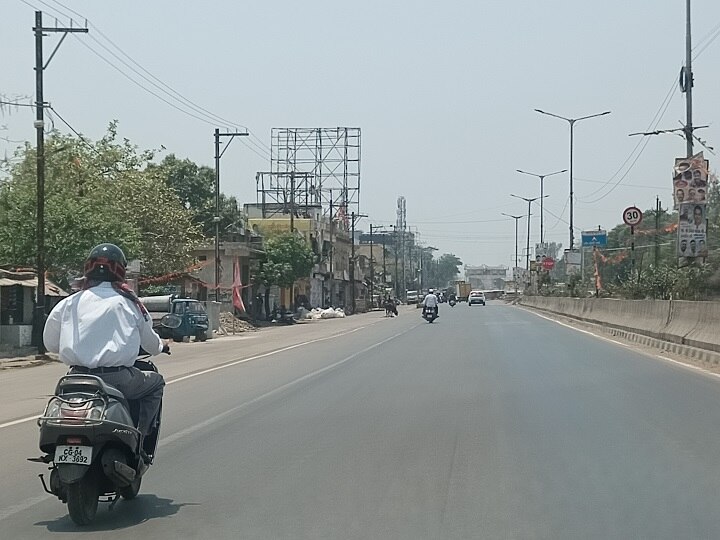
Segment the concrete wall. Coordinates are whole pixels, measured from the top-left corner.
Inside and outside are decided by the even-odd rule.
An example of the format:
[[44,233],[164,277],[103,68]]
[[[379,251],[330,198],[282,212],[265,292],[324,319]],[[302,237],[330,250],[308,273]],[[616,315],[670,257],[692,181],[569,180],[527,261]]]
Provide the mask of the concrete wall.
[[15,347],[23,347],[30,346],[32,341],[32,325],[6,325],[0,327],[0,343],[9,345]]
[[650,300],[627,300],[609,299],[526,296],[520,301],[524,305],[558,314],[671,342],[720,352],[720,302],[705,302]]

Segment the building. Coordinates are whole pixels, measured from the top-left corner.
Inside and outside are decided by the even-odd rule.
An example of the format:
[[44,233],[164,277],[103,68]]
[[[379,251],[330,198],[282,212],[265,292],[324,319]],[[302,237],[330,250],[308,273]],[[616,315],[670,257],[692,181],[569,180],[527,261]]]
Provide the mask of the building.
[[364,299],[364,273],[357,259],[351,264],[352,243],[347,224],[340,219],[331,220],[324,215],[320,206],[306,206],[293,214],[283,211],[282,204],[244,204],[249,227],[258,234],[265,236],[275,233],[287,232],[292,230],[303,236],[317,257],[316,262],[309,276],[296,281],[292,291],[288,289],[279,291],[278,305],[293,306],[299,301],[306,302],[312,307],[321,307],[330,306],[347,308],[351,305],[352,289],[354,285],[357,309],[363,309],[365,305],[357,299]]
[[471,284],[472,289],[485,290],[504,290],[507,278],[508,268],[504,266],[492,266],[482,265],[480,266],[465,266],[465,280]]
[[[36,294],[38,284],[36,271],[28,269],[18,269],[14,270],[0,268],[0,344],[4,344],[17,347],[30,346],[32,339],[32,328]],[[64,297],[70,295],[57,285],[46,279],[45,284],[45,304],[47,314]]]

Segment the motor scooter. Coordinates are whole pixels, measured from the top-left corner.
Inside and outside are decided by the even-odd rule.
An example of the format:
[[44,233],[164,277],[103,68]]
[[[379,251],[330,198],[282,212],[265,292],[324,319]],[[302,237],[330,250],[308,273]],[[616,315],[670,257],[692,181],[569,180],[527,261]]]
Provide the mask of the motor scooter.
[[436,307],[423,306],[422,313],[422,317],[429,323],[433,323],[438,316]]
[[[139,405],[137,401],[130,401],[117,389],[106,383],[99,376],[71,372],[60,379],[38,423],[40,430],[39,446],[44,455],[28,460],[50,465],[50,473],[48,482],[39,474],[44,490],[67,504],[70,517],[78,525],[86,525],[94,520],[101,497],[107,497],[111,510],[121,497],[129,501],[138,495],[142,479],[156,454],[161,418],[161,409],[153,420],[151,433],[144,438],[138,429]],[[135,367],[143,371],[158,371],[156,366],[145,356],[135,361]],[[170,314],[163,317],[162,324],[169,328],[178,328],[183,321],[176,315]]]

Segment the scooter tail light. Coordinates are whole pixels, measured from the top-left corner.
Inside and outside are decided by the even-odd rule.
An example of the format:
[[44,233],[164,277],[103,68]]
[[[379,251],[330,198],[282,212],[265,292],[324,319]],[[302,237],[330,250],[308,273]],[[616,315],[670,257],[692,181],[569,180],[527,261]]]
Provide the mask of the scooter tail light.
[[82,438],[78,437],[67,437],[65,442],[69,445],[81,445],[82,443]]

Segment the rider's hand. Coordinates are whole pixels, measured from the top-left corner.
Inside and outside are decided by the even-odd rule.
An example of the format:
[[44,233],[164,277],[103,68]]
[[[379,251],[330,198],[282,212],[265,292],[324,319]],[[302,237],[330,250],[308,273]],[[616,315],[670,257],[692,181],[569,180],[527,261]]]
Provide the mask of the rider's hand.
[[163,342],[163,346],[161,352],[167,354],[171,354],[170,351],[170,342],[171,341],[167,340]]

